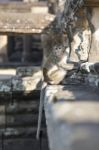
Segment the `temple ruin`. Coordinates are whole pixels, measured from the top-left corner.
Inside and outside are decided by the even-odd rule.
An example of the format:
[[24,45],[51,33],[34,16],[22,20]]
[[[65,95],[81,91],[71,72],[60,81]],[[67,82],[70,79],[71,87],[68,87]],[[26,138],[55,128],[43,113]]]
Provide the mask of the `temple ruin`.
[[[64,1],[60,0],[18,0],[0,0],[0,150],[33,150],[94,150],[92,149],[99,150],[99,95],[99,40],[99,24],[98,20],[99,8],[99,0],[68,0]],[[46,83],[46,87],[43,91],[43,98],[42,117],[40,127],[39,141],[36,139],[40,102],[40,96],[43,82]]]

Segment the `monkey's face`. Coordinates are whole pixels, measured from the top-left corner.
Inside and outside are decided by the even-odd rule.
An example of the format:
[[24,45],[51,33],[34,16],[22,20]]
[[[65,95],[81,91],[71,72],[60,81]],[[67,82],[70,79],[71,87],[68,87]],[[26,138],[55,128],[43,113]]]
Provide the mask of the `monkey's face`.
[[[45,77],[47,81],[45,82],[50,82],[52,84],[57,84],[61,82],[66,74],[66,70],[63,69],[58,66],[60,65],[61,67],[64,62],[64,57],[67,57],[66,54],[67,56],[66,52],[66,48],[68,48],[69,47],[67,35],[60,32],[51,32],[48,34],[42,35],[42,42],[44,51],[43,55],[44,54],[43,66],[44,76]],[[66,65],[66,60],[65,63]]]
[[47,58],[47,54],[49,56],[50,53],[53,53],[53,49],[54,51],[53,47],[57,47],[61,45],[65,47],[68,46],[68,42],[66,41],[68,41],[67,36],[66,34],[61,33],[49,32],[51,33],[44,34],[41,36],[42,44],[42,46],[44,50],[44,56],[45,54]]

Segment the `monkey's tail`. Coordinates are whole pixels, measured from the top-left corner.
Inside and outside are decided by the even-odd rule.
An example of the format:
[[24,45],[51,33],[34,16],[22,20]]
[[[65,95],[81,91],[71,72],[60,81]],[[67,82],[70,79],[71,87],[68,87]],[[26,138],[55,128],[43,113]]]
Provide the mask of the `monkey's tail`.
[[42,85],[40,93],[40,100],[39,109],[38,122],[37,128],[36,139],[39,140],[40,136],[41,125],[42,121],[42,116],[44,103],[45,90],[47,85],[46,81],[45,83],[43,79],[42,81]]

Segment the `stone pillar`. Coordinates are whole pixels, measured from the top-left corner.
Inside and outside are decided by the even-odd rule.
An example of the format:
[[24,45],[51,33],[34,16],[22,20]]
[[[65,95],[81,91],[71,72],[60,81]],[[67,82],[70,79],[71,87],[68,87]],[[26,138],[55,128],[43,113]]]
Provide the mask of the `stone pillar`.
[[32,49],[31,51],[32,47],[32,39],[31,35],[24,35],[23,38],[23,51],[22,58],[22,62],[29,62],[29,61],[31,58],[31,53]]
[[7,44],[8,40],[7,42],[7,36],[5,35],[0,35],[0,63],[4,62],[8,60],[7,49]]

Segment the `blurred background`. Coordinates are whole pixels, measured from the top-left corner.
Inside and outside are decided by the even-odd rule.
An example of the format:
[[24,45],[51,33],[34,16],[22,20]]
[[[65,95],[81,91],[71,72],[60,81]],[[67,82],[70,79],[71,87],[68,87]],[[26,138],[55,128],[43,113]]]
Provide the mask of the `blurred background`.
[[[41,34],[40,33],[28,34],[29,35],[21,34],[10,34],[12,33],[3,34],[4,32],[4,30],[1,34],[0,32],[0,65],[5,64],[18,64],[27,63],[35,65],[40,65],[42,60],[43,53],[42,52],[41,38]],[[49,0],[50,1],[46,0],[0,0],[0,12],[7,12],[11,14],[14,19],[14,17],[13,12],[17,14],[18,13],[22,13],[20,14],[27,13],[39,13],[39,15],[51,13],[49,14],[55,14],[58,1],[57,3],[57,1]],[[5,25],[5,23],[3,23],[7,21],[7,18],[3,18],[1,13],[1,18],[2,16],[3,20],[2,22],[0,18],[0,28]],[[6,24],[7,27],[7,24],[9,27],[9,21],[13,26],[13,21],[11,23],[11,18],[12,19],[11,17]],[[22,25],[25,24],[24,22]],[[18,21],[20,21],[19,19]],[[32,18],[31,19],[32,21]],[[13,30],[13,27],[12,28]]]

